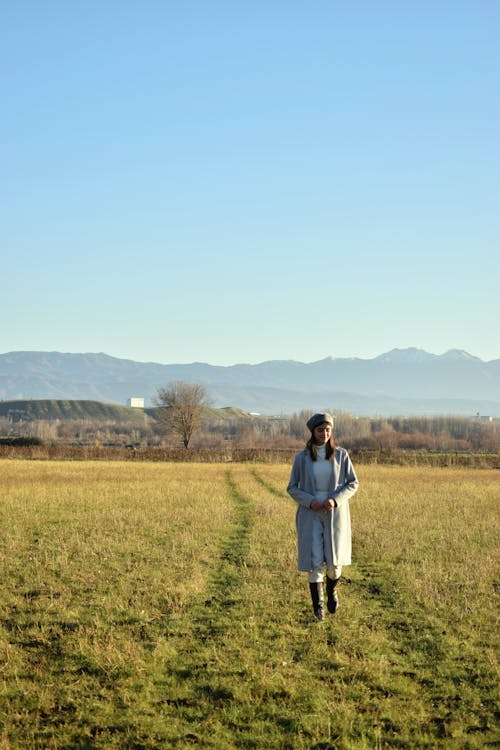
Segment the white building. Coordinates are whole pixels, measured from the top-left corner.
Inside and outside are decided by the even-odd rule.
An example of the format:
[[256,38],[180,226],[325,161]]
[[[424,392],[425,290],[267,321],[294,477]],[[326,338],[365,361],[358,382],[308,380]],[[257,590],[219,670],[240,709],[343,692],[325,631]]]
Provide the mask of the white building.
[[144,408],[144,398],[142,397],[132,397],[128,399],[127,404],[129,407],[138,408]]

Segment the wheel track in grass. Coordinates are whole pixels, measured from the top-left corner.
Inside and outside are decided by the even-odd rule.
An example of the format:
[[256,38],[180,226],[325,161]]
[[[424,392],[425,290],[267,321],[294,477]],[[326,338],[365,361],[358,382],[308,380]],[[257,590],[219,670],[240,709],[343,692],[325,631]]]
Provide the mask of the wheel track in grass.
[[241,592],[242,574],[246,567],[246,560],[249,549],[249,540],[252,523],[252,509],[250,503],[239,491],[230,470],[228,470],[225,477],[227,486],[232,499],[235,512],[234,521],[225,533],[220,543],[218,561],[211,575],[209,582],[209,596],[203,603],[203,607],[196,615],[196,620],[201,624],[217,618],[211,616],[210,611],[214,616],[221,611],[226,611],[241,602],[243,597]]
[[207,739],[207,720],[214,712],[228,707],[235,698],[234,686],[244,673],[237,658],[238,638],[233,636],[242,621],[243,608],[245,604],[244,580],[250,543],[253,511],[250,501],[241,494],[230,470],[225,474],[225,483],[233,502],[233,519],[221,538],[219,549],[208,583],[206,594],[188,610],[175,627],[169,630],[169,642],[175,647],[176,655],[173,664],[166,666],[169,673],[169,688],[165,703],[174,708],[181,721],[175,741],[177,747],[188,747],[201,742],[204,747],[217,747],[217,740],[213,738]]
[[277,487],[271,482],[267,480],[255,469],[251,469],[250,472],[251,476],[256,480],[256,482],[269,492],[271,494],[277,497],[289,499],[289,496],[285,491],[277,489]]

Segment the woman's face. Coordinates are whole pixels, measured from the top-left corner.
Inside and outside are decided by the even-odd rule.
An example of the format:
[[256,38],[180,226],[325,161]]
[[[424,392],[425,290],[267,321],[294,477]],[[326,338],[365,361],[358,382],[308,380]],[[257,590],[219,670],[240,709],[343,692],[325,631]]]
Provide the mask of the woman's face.
[[322,423],[314,428],[313,433],[314,442],[318,445],[322,445],[327,443],[329,441],[332,434],[332,426],[328,423]]

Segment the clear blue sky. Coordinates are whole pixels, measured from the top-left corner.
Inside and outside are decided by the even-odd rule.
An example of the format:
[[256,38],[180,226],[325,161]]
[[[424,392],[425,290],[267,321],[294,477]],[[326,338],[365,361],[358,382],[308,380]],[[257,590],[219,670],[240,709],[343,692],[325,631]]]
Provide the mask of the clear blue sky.
[[2,5],[0,20],[0,164],[0,232],[2,292],[0,350],[102,351],[115,356],[165,363],[203,361],[217,365],[285,358],[308,362],[328,356],[372,357],[395,347],[417,346],[437,354],[458,347],[486,360],[500,357],[499,178],[499,115],[500,3],[496,0],[253,0],[249,2],[190,0],[16,0]]

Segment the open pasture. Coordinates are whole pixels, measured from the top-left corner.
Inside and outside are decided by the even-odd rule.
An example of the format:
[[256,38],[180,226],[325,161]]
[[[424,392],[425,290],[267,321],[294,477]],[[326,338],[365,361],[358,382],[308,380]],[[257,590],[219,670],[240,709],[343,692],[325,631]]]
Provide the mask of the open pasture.
[[24,461],[0,462],[0,573],[0,748],[109,748],[137,750],[159,748],[363,749],[399,747],[416,748],[479,748],[498,745],[496,597],[499,481],[497,471],[415,467],[357,466],[361,488],[352,501],[354,565],[344,569],[339,612],[322,623],[312,623],[305,576],[296,572],[294,503],[285,493],[289,467],[263,464],[186,464]]

